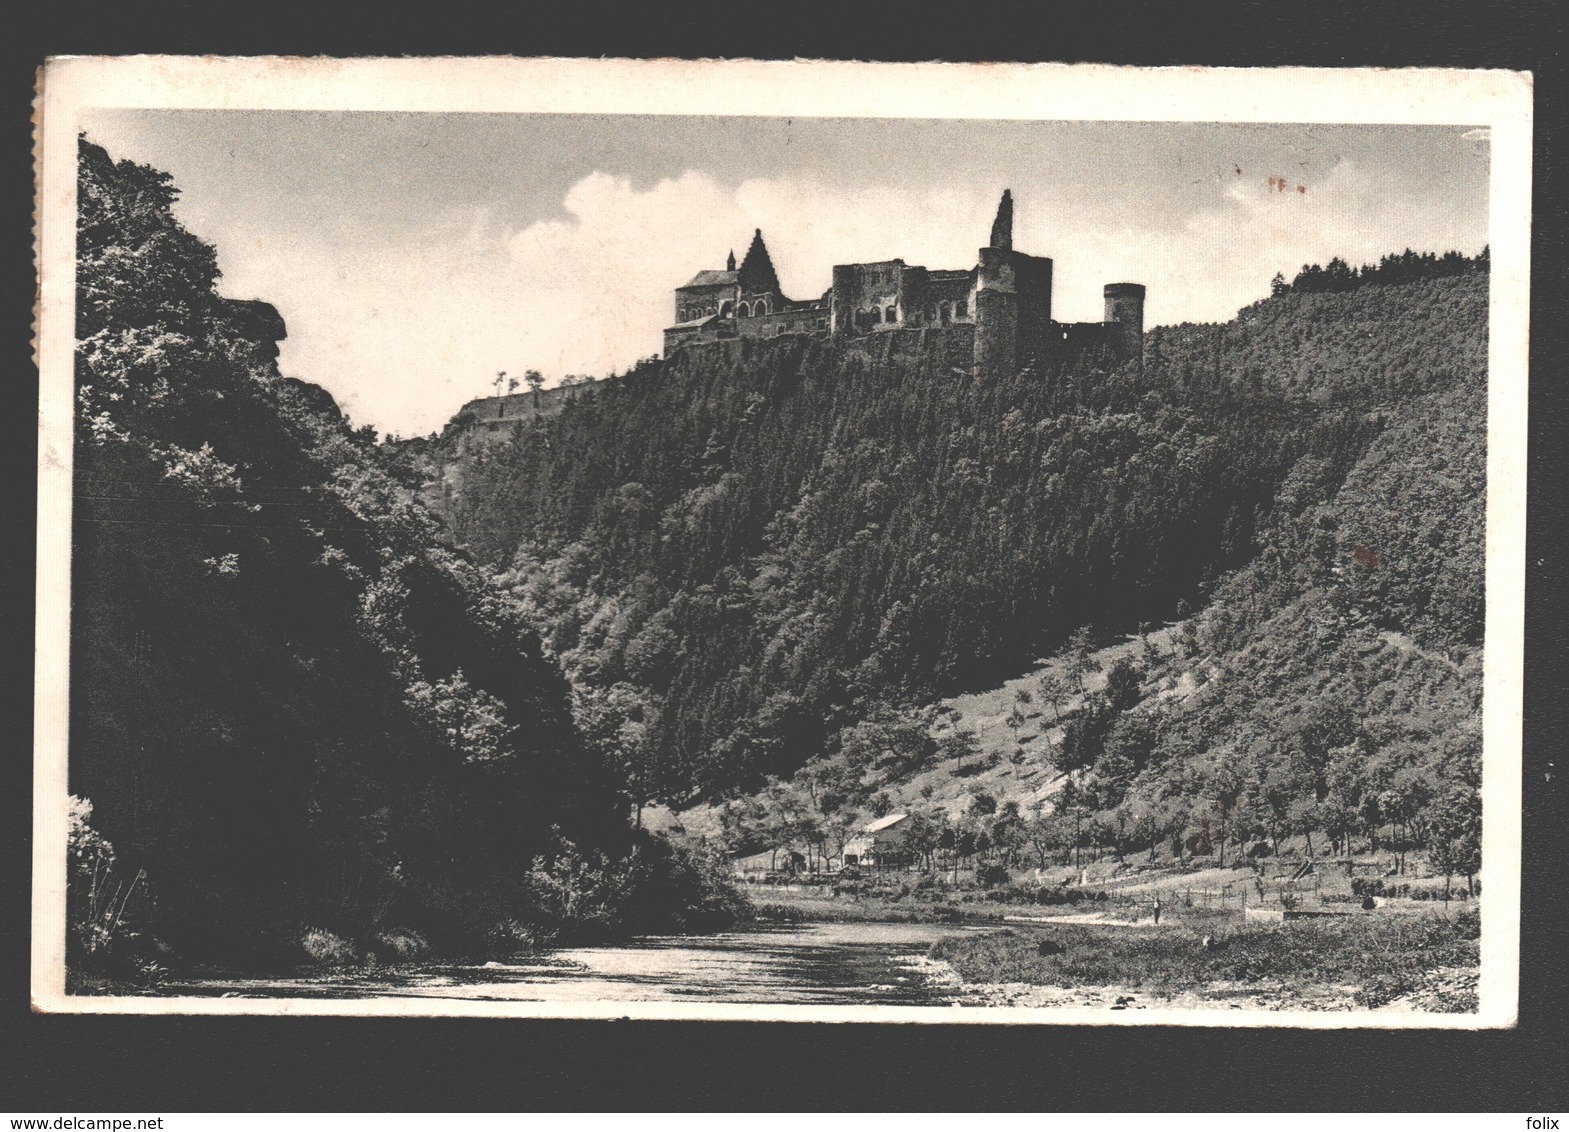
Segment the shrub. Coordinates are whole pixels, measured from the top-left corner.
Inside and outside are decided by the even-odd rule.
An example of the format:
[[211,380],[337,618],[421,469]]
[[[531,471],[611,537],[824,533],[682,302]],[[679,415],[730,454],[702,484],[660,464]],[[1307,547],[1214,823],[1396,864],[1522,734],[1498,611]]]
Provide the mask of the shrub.
[[1477,940],[1480,936],[1480,923],[1479,912],[1473,907],[1469,907],[1456,914],[1453,921],[1453,929],[1457,938],[1468,940]]
[[533,951],[547,947],[556,942],[558,930],[515,918],[507,918],[491,926],[483,935],[486,953],[507,955],[522,951]]
[[1365,982],[1354,994],[1354,999],[1357,1005],[1367,1008],[1376,1008],[1384,1005],[1413,989],[1416,983],[1410,978],[1381,973],[1368,976]]
[[975,875],[976,884],[983,889],[991,889],[1010,884],[1011,876],[1006,867],[1000,864],[990,863],[978,866]]
[[429,944],[423,936],[411,930],[399,928],[381,932],[377,937],[377,943],[388,952],[391,960],[397,962],[411,962],[421,958],[430,952]]
[[312,927],[305,930],[300,937],[300,946],[310,959],[319,964],[335,966],[347,965],[356,961],[358,954],[353,944],[329,931],[321,928]]
[[68,896],[67,966],[74,979],[88,972],[141,982],[156,980],[163,972],[155,957],[166,948],[138,930],[138,919],[150,901],[145,874],[140,870],[128,877],[117,858],[112,844],[89,825],[94,807],[89,800],[72,795],[69,799],[67,848],[69,865]]

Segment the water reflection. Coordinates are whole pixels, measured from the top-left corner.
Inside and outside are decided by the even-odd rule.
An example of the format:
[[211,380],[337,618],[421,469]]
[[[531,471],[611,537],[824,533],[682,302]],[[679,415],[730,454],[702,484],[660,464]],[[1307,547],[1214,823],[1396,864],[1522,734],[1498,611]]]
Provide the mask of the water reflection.
[[810,923],[758,928],[699,937],[647,937],[616,946],[570,948],[506,962],[343,972],[286,978],[248,979],[217,975],[165,985],[161,993],[198,996],[320,998],[406,997],[549,1003],[679,1001],[861,1005],[932,1005],[946,1001],[911,961],[939,938],[963,929],[947,925],[871,923]]

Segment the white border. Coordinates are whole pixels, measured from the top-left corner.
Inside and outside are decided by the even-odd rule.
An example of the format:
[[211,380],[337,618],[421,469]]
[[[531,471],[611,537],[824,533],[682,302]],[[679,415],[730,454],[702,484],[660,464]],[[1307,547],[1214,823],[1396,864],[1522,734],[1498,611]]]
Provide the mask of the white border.
[[[38,138],[40,297],[39,517],[36,661],[32,1002],[39,1012],[477,1016],[921,1022],[1428,1028],[1503,1027],[1516,1022],[1519,992],[1520,745],[1524,599],[1526,416],[1533,89],[1530,75],[1508,71],[1140,68],[1093,65],[508,59],[305,59],[141,56],[55,58],[45,67]],[[601,113],[776,116],[1307,123],[1400,123],[1487,126],[1491,129],[1489,402],[1484,735],[1481,1011],[1475,1015],[1253,1011],[789,1006],[706,1003],[498,1003],[439,999],[269,1000],[66,996],[64,986],[66,797],[76,132],[82,111],[107,108],[164,108]]]

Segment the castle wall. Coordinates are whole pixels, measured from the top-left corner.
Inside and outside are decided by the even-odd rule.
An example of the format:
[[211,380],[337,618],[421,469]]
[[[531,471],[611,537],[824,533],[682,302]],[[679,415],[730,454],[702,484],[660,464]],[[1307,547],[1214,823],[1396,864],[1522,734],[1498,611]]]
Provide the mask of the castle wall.
[[925,268],[906,265],[900,260],[866,264],[836,265],[833,270],[831,329],[835,335],[855,335],[875,332],[911,322],[925,322],[927,272]]
[[968,374],[973,363],[976,331],[974,325],[951,325],[946,327],[897,327],[868,341],[874,360],[881,362],[911,362],[930,357],[938,371],[962,370]]
[[720,338],[732,338],[737,335],[736,324],[732,321],[714,318],[697,325],[667,328],[664,332],[664,352],[666,357],[674,350],[692,341],[709,340]]
[[595,379],[571,386],[557,386],[541,390],[537,396],[531,391],[513,393],[500,396],[479,398],[466,403],[454,416],[448,426],[467,431],[498,431],[518,423],[559,414],[569,401],[603,384],[606,379]]
[[[675,294],[679,324],[665,330],[665,354],[693,343],[739,338],[750,341],[788,334],[830,335],[839,339],[882,338],[911,331],[965,329],[973,346],[968,368],[992,378],[1014,374],[1033,361],[1056,366],[1071,356],[1139,357],[1142,349],[1144,287],[1121,282],[1105,286],[1106,322],[1062,325],[1052,321],[1053,260],[1012,250],[1012,194],[1004,190],[987,248],[980,249],[978,266],[970,270],[933,270],[895,260],[833,266],[831,287],[821,302],[794,303],[782,294],[759,230],[739,271],[731,255],[726,272],[703,271]],[[941,340],[947,347],[955,340],[951,334]]]
[[731,284],[706,287],[689,287],[676,289],[676,322],[687,322],[710,315],[719,314],[727,301],[733,304],[737,296],[738,288]]
[[933,325],[964,324],[974,322],[975,271],[933,271],[928,274],[927,306],[929,322]]
[[1018,332],[1021,342],[1043,341],[1052,323],[1053,262],[1050,258],[1031,256],[1016,252],[1011,252],[1015,291],[1018,301]]
[[825,306],[809,306],[770,311],[762,315],[736,319],[734,325],[735,333],[742,338],[773,337],[783,334],[802,333],[825,336],[829,332],[830,310]]

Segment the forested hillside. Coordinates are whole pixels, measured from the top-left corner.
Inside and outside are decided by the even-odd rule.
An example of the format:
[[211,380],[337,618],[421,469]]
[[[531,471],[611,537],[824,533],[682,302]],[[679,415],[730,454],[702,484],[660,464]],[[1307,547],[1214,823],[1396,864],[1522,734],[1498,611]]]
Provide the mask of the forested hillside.
[[265,964],[510,949],[560,933],[696,924],[712,907],[704,881],[666,846],[629,829],[619,776],[574,729],[566,680],[542,651],[521,610],[463,555],[438,543],[439,530],[367,429],[354,431],[322,390],[279,376],[276,343],[285,329],[272,307],[218,297],[215,252],[174,220],[169,177],[82,141],[79,170],[77,384],[69,776],[73,796],[69,960],[75,972],[96,968],[127,974],[177,962]]
[[[1360,616],[1425,648],[1466,650],[1479,644],[1481,599],[1479,412],[1485,400],[1486,259],[1457,272],[1336,292],[1285,291],[1246,309],[1232,323],[1152,331],[1145,366],[1072,366],[988,384],[927,359],[887,361],[806,339],[727,343],[652,362],[571,402],[557,418],[516,429],[511,443],[473,445],[444,469],[457,489],[444,505],[456,540],[502,571],[577,684],[578,719],[622,759],[637,795],[681,802],[753,785],[860,745],[866,731],[944,695],[988,686],[1027,669],[1085,625],[1110,635],[1214,605],[1201,624],[1218,641],[1268,638],[1259,624],[1290,609],[1289,593],[1322,588],[1337,617]],[[1281,663],[1310,662],[1293,637],[1280,637]]]

